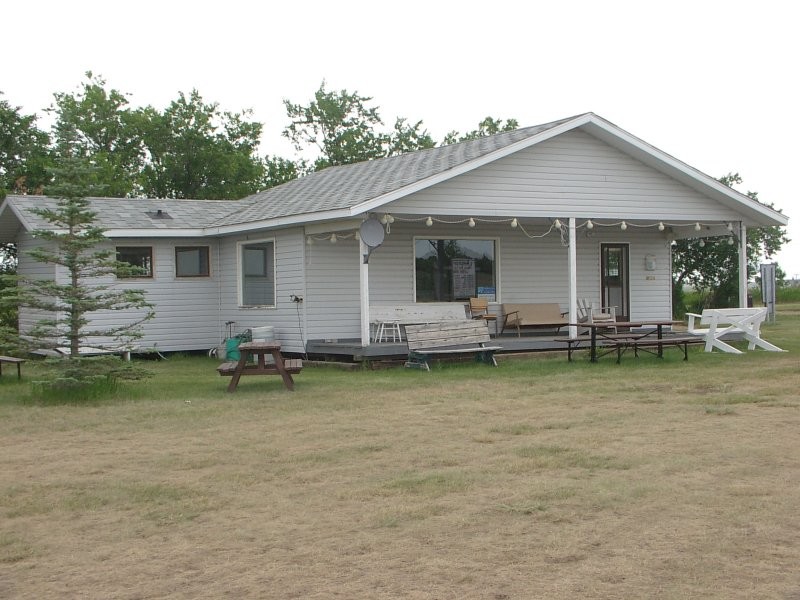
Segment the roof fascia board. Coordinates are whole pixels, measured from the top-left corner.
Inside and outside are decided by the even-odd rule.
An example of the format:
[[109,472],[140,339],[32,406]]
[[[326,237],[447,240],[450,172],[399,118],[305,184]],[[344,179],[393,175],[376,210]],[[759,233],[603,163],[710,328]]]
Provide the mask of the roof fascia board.
[[354,206],[349,210],[353,216],[376,209],[386,204],[473,170],[524,149],[552,138],[583,125],[589,121],[593,115],[589,112],[566,122],[494,151],[435,175]]
[[313,213],[306,213],[277,218],[232,225],[226,225],[215,227],[209,227],[205,228],[205,235],[223,235],[241,233],[259,229],[269,229],[294,225],[301,226],[311,223],[316,223],[324,221],[330,221],[350,218],[354,216],[349,209],[339,209]]
[[203,229],[108,229],[103,231],[105,236],[111,238],[136,238],[140,237],[155,238],[163,238],[176,237],[180,238],[193,237],[205,237],[209,234]]
[[313,235],[326,233],[330,233],[336,231],[358,230],[363,222],[363,219],[357,218],[355,219],[342,220],[333,222],[315,223],[309,224],[305,226],[305,233],[308,235]]
[[3,202],[2,207],[0,207],[0,215],[1,217],[7,208],[16,218],[19,223],[25,230],[30,232],[34,229],[25,217],[24,212],[19,209],[11,200],[10,198],[6,198]]
[[779,222],[784,225],[788,225],[788,217],[777,211],[768,207],[729,187],[685,163],[677,159],[607,121],[592,114],[585,124],[590,126],[586,129],[591,133],[591,126],[595,126],[608,134],[617,138],[625,144],[635,148],[659,162],[671,170],[676,171],[705,188],[709,188],[741,205],[758,213],[768,218]]

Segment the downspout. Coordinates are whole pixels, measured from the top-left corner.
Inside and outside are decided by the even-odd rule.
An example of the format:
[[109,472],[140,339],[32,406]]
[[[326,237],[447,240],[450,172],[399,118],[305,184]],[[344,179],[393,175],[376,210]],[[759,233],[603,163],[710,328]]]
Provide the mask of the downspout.
[[748,276],[747,269],[748,265],[747,254],[747,248],[746,227],[743,222],[739,222],[739,308],[747,308],[748,302]]
[[576,219],[570,216],[569,223],[568,269],[569,275],[569,338],[577,338],[577,298],[577,260],[576,243],[577,239],[576,232]]
[[222,322],[222,282],[221,259],[221,238],[217,237],[216,240],[216,253],[215,278],[217,282],[218,292],[218,340],[224,340],[224,332]]

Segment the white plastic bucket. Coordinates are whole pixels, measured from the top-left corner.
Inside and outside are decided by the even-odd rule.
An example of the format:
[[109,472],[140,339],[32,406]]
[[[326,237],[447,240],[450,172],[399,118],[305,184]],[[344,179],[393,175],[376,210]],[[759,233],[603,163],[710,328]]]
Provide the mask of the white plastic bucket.
[[263,326],[259,327],[255,327],[251,328],[251,336],[253,341],[260,341],[271,342],[275,340],[274,331],[274,326]]
[[[262,326],[260,327],[255,327],[251,328],[251,338],[253,342],[271,342],[275,341],[274,330],[274,326]],[[268,365],[274,363],[274,358],[270,355],[265,355],[265,361]]]

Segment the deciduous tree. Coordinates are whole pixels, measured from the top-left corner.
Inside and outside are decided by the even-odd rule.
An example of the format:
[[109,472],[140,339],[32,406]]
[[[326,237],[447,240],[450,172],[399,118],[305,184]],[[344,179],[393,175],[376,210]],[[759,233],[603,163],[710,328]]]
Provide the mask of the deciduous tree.
[[[726,307],[738,305],[738,245],[729,243],[730,235],[706,240],[689,239],[677,240],[673,248],[673,291],[674,305],[679,313],[682,306],[683,288],[688,285],[700,291],[708,307]],[[771,258],[789,240],[783,227],[773,226],[772,227],[752,228],[747,229],[747,258],[748,278],[758,271],[758,263],[762,260]],[[743,183],[738,173],[730,173],[718,179],[722,183],[730,187]],[[751,199],[758,200],[757,192],[746,192]]]
[[104,192],[107,196],[116,197],[136,196],[140,191],[138,180],[146,158],[142,139],[143,111],[130,108],[127,95],[115,89],[108,89],[105,80],[89,71],[77,92],[60,92],[54,94],[55,102],[48,110],[56,116],[53,132],[55,150],[60,156],[90,159],[97,169],[97,177],[104,185]]
[[329,166],[349,164],[386,156],[390,136],[377,131],[376,127],[383,124],[376,106],[368,106],[373,99],[348,90],[328,91],[324,80],[308,105],[296,104],[284,99],[287,115],[291,121],[282,134],[292,142],[299,153],[311,147],[319,154],[313,161],[313,170],[320,170]]
[[49,136],[37,126],[37,115],[22,115],[20,107],[13,107],[5,100],[0,99],[0,200],[9,192],[17,194],[41,193],[41,186],[47,181],[47,169],[51,161],[49,149]]
[[454,143],[471,140],[513,130],[519,127],[518,121],[512,118],[506,119],[504,124],[503,119],[496,119],[488,115],[479,123],[478,128],[463,135],[454,130],[445,135],[442,145],[448,145]]
[[238,199],[253,193],[263,186],[265,179],[265,165],[256,153],[262,130],[261,123],[249,120],[251,112],[234,113],[220,110],[218,103],[206,103],[196,89],[188,97],[182,93],[161,113],[151,107],[144,111],[143,140],[148,156],[141,178],[143,194],[150,197],[207,199]]

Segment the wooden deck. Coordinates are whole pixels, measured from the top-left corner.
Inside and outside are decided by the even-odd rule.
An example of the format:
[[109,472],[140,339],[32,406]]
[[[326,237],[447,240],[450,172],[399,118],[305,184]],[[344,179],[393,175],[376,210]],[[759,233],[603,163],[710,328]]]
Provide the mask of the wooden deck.
[[[408,348],[406,342],[388,342],[372,343],[366,347],[361,347],[360,340],[352,339],[344,339],[335,341],[311,340],[307,343],[307,353],[309,357],[325,358],[331,360],[360,362],[370,360],[405,359],[408,355]],[[558,351],[566,353],[565,344],[553,342],[554,332],[550,331],[521,337],[515,335],[505,335],[492,338],[492,344],[503,347],[497,354],[513,352]]]

